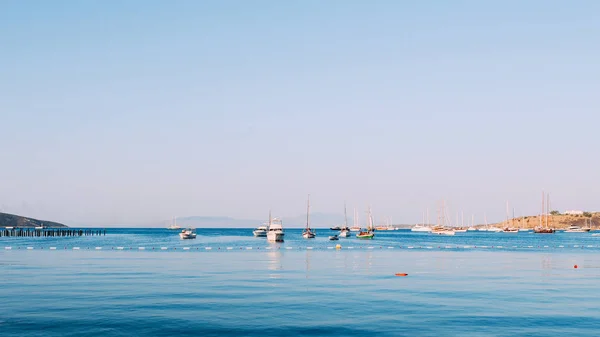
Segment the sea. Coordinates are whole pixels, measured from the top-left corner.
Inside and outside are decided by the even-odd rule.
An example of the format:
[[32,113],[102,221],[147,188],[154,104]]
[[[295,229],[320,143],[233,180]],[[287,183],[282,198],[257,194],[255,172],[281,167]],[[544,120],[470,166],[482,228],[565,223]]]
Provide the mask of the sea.
[[106,230],[106,236],[24,238],[0,237],[0,336],[406,336],[598,336],[600,332],[600,237],[589,233],[557,233],[553,234],[470,232],[444,236],[400,230],[376,232],[374,239],[341,238],[336,242],[327,238],[336,232],[318,228],[317,238],[308,240],[301,237],[301,229],[286,229],[284,243],[267,243],[265,238],[252,237],[252,229],[198,229],[196,240],[180,240],[177,230],[112,228]]

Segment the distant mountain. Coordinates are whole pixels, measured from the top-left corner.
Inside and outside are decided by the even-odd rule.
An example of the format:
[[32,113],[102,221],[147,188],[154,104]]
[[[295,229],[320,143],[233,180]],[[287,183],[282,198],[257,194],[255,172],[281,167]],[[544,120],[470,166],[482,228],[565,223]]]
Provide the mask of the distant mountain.
[[[187,217],[177,217],[177,225],[182,227],[207,228],[251,228],[256,227],[264,223],[268,222],[268,218],[260,219],[238,219],[230,217],[206,216],[191,216]],[[323,213],[315,213],[310,216],[311,227],[320,228],[327,228],[336,225],[343,224],[344,220],[343,215]],[[299,215],[292,217],[281,217],[284,227],[295,228],[303,227],[306,222],[306,215]],[[168,222],[163,222],[165,228]],[[280,217],[276,214],[273,214],[274,217]]]
[[40,226],[49,227],[69,227],[65,225],[60,223],[58,223],[44,220],[40,220],[6,213],[0,213],[0,228],[7,227],[31,228]]

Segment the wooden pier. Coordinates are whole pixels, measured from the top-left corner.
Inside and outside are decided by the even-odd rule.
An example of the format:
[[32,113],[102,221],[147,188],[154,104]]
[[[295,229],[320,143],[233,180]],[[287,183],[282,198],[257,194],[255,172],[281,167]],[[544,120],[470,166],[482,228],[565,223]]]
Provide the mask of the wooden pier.
[[71,229],[49,228],[45,229],[23,228],[14,228],[12,229],[0,228],[0,237],[65,237],[98,236],[106,236],[106,229]]

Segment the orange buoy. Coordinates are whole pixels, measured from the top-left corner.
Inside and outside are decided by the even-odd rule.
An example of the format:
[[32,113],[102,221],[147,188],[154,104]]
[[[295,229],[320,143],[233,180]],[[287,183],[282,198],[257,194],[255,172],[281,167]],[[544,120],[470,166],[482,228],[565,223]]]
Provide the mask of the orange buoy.
[[578,265],[575,264],[574,267],[576,270],[578,267]]
[[406,273],[396,273],[395,276],[408,276],[408,274]]

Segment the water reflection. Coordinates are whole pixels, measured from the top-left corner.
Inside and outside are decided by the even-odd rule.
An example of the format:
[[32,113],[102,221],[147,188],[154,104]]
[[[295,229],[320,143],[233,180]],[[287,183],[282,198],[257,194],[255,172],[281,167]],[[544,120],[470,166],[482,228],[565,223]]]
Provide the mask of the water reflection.
[[[270,250],[270,251],[265,254],[267,254],[268,262],[268,269],[272,271],[280,271],[283,269],[282,264],[282,252],[279,250]],[[268,278],[281,278],[281,274],[275,273],[270,273]]]
[[305,278],[307,279],[309,278],[310,264],[311,254],[311,250],[306,250],[305,259]]

